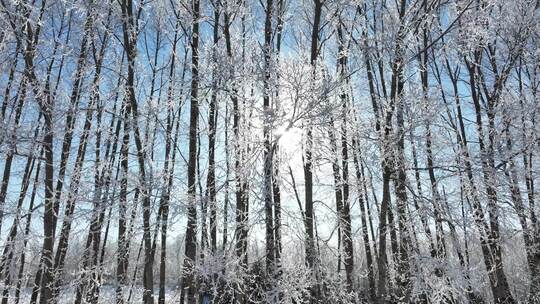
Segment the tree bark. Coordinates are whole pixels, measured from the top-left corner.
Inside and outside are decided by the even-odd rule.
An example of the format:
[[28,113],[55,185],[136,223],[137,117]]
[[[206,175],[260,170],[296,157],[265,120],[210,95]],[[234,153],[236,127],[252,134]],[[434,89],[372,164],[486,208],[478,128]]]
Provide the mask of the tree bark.
[[[196,187],[197,149],[197,131],[199,111],[198,105],[199,101],[198,93],[199,87],[199,32],[200,4],[199,0],[192,0],[191,6],[192,10],[191,65],[191,92],[189,138],[188,182],[188,220],[186,230],[185,256],[184,260],[182,288],[187,288],[187,303],[195,303],[196,284],[195,280],[194,267],[196,262],[197,240],[196,234],[197,226]],[[183,303],[184,299],[181,297],[180,302]]]
[[[310,269],[312,278],[317,282],[317,261],[315,244],[314,227],[313,188],[313,162],[312,158],[313,141],[312,126],[308,124],[306,134],[306,143],[303,166],[305,185],[304,189],[305,203],[306,241],[306,264]],[[323,4],[321,0],[314,0],[313,21],[311,36],[310,60],[313,76],[311,77],[315,78],[317,74],[317,60],[319,52],[319,34]],[[311,286],[311,297],[310,302],[312,303],[318,298],[319,290],[318,282]]]

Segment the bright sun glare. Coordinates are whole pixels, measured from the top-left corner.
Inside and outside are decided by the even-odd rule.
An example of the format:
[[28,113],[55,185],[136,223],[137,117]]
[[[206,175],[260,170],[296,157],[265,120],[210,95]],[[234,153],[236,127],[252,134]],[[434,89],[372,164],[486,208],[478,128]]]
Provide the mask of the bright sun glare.
[[288,153],[293,153],[299,149],[300,147],[302,136],[302,129],[295,127],[288,127],[285,126],[278,128],[275,132],[276,137],[278,137],[279,144],[281,149]]

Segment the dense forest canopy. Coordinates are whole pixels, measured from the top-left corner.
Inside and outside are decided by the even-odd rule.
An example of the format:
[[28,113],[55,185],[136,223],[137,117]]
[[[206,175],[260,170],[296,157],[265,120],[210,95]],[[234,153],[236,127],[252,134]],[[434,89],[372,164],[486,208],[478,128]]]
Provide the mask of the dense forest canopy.
[[540,155],[540,1],[534,0],[95,0],[0,0],[0,303],[118,303],[446,303],[540,303],[540,226],[538,215]]

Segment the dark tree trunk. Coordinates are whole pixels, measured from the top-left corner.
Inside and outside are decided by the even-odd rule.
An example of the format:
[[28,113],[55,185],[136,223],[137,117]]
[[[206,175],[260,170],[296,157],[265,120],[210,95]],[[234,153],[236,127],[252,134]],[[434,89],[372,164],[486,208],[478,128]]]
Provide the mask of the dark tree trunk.
[[364,182],[360,166],[360,160],[358,156],[360,150],[355,137],[354,136],[352,141],[353,155],[353,159],[355,167],[356,175],[357,187],[360,194],[358,195],[359,200],[358,205],[359,203],[361,214],[361,228],[365,254],[366,256],[366,261],[369,291],[368,294],[371,299],[375,299],[376,295],[375,280],[375,272],[373,260],[373,256],[371,250],[371,244],[368,233],[368,226],[367,224],[369,216],[369,222],[371,222],[371,217],[366,211],[365,202],[367,205],[367,196],[363,196],[366,190],[363,187]]
[[488,135],[489,143],[486,147],[484,140],[484,126],[482,116],[482,108],[480,102],[480,86],[477,82],[480,75],[481,53],[477,49],[474,56],[474,62],[465,59],[469,76],[469,83],[471,90],[471,95],[474,105],[479,148],[480,148],[483,177],[488,199],[487,208],[488,206],[489,223],[487,243],[489,247],[489,253],[492,260],[491,266],[495,268],[487,267],[492,291],[495,303],[502,303],[506,304],[515,303],[504,270],[500,240],[500,229],[498,215],[498,204],[497,191],[495,185],[495,175],[494,153],[493,149],[495,132],[494,127],[494,103],[493,96],[489,97],[487,102],[488,106],[487,112],[488,120]]
[[43,146],[45,159],[44,198],[44,205],[43,228],[44,236],[40,261],[34,282],[35,286],[30,301],[32,304],[36,303],[39,290],[41,290],[41,296],[40,300],[41,304],[48,304],[52,296],[52,287],[50,284],[53,276],[52,269],[52,261],[54,241],[54,227],[56,219],[56,214],[54,210],[54,187],[53,183],[54,175],[54,149],[53,145],[54,139],[52,114],[54,106],[54,101],[47,86],[42,92],[40,88],[40,83],[35,72],[34,61],[35,53],[41,27],[41,21],[45,7],[46,1],[43,1],[40,10],[40,16],[35,29],[29,19],[30,12],[25,8],[23,8],[23,15],[26,19],[26,48],[24,52],[24,58],[25,64],[24,75],[28,80],[36,97],[41,112],[44,118],[44,135],[42,144]]
[[[18,229],[21,220],[22,204],[23,203],[30,184],[31,175],[34,167],[36,158],[34,155],[35,151],[31,151],[29,156],[27,158],[27,162],[25,166],[23,177],[15,214],[15,218],[6,240],[0,263],[0,279],[4,277],[4,288],[2,294],[2,304],[7,304],[9,296],[9,287],[11,283],[11,274],[10,267],[13,259],[14,253],[15,239],[18,233]],[[39,126],[35,132],[35,137],[37,137],[39,130]]]
[[[243,162],[243,151],[244,147],[240,142],[240,120],[241,116],[240,109],[237,84],[235,82],[235,68],[233,64],[232,41],[230,31],[233,21],[231,17],[232,12],[228,10],[229,8],[225,6],[224,15],[224,24],[223,31],[227,55],[231,68],[228,76],[231,82],[231,92],[230,97],[233,107],[232,112],[233,122],[232,126],[234,142],[233,146],[234,152],[235,192],[236,209],[235,216],[236,227],[235,228],[235,252],[240,261],[239,265],[240,271],[245,272],[247,269],[248,256],[247,258],[247,240],[249,228],[247,224],[248,218],[247,209],[248,211],[248,203],[247,184]],[[245,297],[239,285],[235,292],[239,303],[245,302]]]
[[347,45],[341,23],[338,27],[339,50],[338,69],[343,82],[340,95],[342,105],[341,146],[342,170],[342,175],[341,180],[343,196],[342,213],[340,216],[342,225],[342,239],[344,247],[344,259],[348,292],[352,291],[353,285],[354,255],[354,249],[352,236],[349,194],[349,168],[348,170],[349,159],[347,129],[348,114],[349,108],[349,97],[347,92],[349,79],[348,75],[347,66],[348,62],[346,53],[347,51]]
[[[216,169],[215,160],[215,150],[216,134],[218,111],[217,105],[218,89],[218,77],[217,72],[214,69],[212,79],[212,91],[209,108],[208,127],[209,128],[208,141],[209,148],[208,155],[208,170],[207,181],[208,201],[210,208],[210,215],[209,219],[211,251],[215,253],[217,249],[217,213],[216,190],[216,182],[215,173]],[[219,25],[221,12],[219,2],[214,4],[214,14],[213,37],[213,61],[216,66],[218,65],[217,50],[219,42]]]
[[125,109],[131,112],[134,135],[141,187],[143,222],[144,258],[143,283],[144,287],[143,296],[143,303],[150,304],[154,303],[153,288],[153,259],[152,240],[150,228],[150,215],[151,211],[150,194],[145,165],[146,159],[146,153],[142,143],[142,139],[138,122],[138,108],[135,89],[135,61],[137,53],[137,20],[140,15],[134,16],[133,11],[133,0],[125,0],[121,1],[122,21],[123,43],[127,58],[126,98],[131,107]]
[[[306,263],[312,273],[312,278],[317,282],[317,262],[314,231],[313,184],[313,161],[312,156],[313,142],[312,125],[307,125],[306,142],[303,167],[305,184],[304,191],[305,203],[306,241]],[[323,3],[319,0],[314,0],[313,23],[311,34],[310,62],[314,79],[317,74],[317,60],[319,52],[319,35]],[[318,283],[315,283],[311,288],[311,302],[315,301],[318,297],[319,291]]]
[[[23,245],[21,249],[21,254],[19,264],[19,268],[17,276],[17,280],[15,292],[15,303],[18,304],[20,300],[21,289],[23,282],[24,267],[26,262],[26,248],[28,241],[28,237],[30,230],[32,215],[34,208],[34,204],[37,190],[37,186],[39,181],[41,165],[41,161],[40,161],[37,168],[35,178],[33,183],[33,187],[28,208],[27,218],[24,230],[24,238]],[[43,149],[41,149],[40,158],[43,156]]]
[[116,278],[117,282],[116,299],[117,304],[122,304],[124,301],[122,286],[126,284],[128,261],[128,250],[126,230],[126,222],[128,186],[127,176],[128,174],[129,146],[130,139],[129,104],[126,99],[124,99],[122,112],[124,113],[123,122],[123,132],[122,143],[120,151],[120,157],[121,174],[119,200],[118,233],[118,248],[117,261]]
[[[273,163],[272,158],[273,154],[270,133],[272,120],[270,106],[270,88],[272,49],[272,37],[273,33],[272,24],[274,5],[273,0],[267,0],[265,8],[264,45],[264,70],[263,93],[263,126],[264,148],[263,157],[264,161],[263,186],[263,193],[265,216],[265,233],[266,247],[265,254],[266,272],[270,282],[273,282],[275,271],[275,247],[273,199],[272,194],[272,179]],[[266,288],[271,288],[274,283],[270,283]]]
[[[182,289],[187,288],[187,303],[195,303],[196,295],[196,286],[194,270],[195,269],[197,245],[197,218],[196,195],[196,179],[197,157],[197,137],[199,109],[198,107],[199,99],[198,95],[199,83],[199,32],[200,4],[199,0],[192,0],[192,14],[191,61],[191,92],[189,138],[188,182],[188,220],[186,229],[185,254],[183,272]],[[180,302],[183,304],[184,299],[181,297]]]

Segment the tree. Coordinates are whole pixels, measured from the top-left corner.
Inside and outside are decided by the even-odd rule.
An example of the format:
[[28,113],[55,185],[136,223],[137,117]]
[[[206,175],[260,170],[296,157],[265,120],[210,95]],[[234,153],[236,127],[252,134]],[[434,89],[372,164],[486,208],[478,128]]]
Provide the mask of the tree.
[[[195,173],[197,165],[197,140],[199,108],[198,107],[199,73],[199,30],[200,4],[199,0],[192,0],[192,6],[191,61],[191,78],[189,140],[188,180],[188,219],[185,236],[186,240],[182,284],[182,289],[187,288],[187,299],[188,303],[195,303],[196,287],[194,268],[196,262],[197,240],[196,236],[197,222],[196,195],[196,175]],[[184,304],[184,299],[182,296],[179,301]]]

